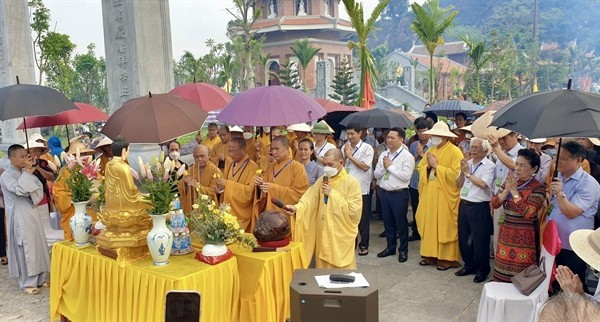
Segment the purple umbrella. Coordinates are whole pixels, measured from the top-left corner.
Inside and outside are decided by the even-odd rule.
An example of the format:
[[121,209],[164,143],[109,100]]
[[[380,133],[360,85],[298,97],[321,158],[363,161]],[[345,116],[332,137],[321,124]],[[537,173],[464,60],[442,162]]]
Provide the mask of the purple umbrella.
[[281,86],[264,86],[248,90],[237,95],[234,98],[220,113],[217,118],[220,121],[230,124],[252,126],[273,126],[288,125],[313,121],[323,117],[326,113],[325,109],[310,96],[299,90]]

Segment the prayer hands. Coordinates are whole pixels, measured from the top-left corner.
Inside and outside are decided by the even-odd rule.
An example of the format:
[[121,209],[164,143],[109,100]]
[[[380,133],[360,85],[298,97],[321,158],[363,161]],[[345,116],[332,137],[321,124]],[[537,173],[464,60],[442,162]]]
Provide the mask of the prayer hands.
[[417,150],[417,155],[421,156],[424,152],[424,148],[422,144],[419,141],[416,146]]
[[470,168],[468,163],[468,159],[465,158],[461,160],[461,162],[460,167],[463,174],[465,175],[470,173]]
[[438,164],[438,161],[436,156],[432,153],[427,153],[427,159],[429,167],[436,169]]
[[505,189],[514,194],[517,190],[517,181],[516,174],[513,172],[515,171],[510,171],[505,180]]
[[562,190],[563,186],[563,183],[559,180],[553,180],[550,185],[550,190],[552,195],[557,196],[559,195]]
[[254,179],[254,185],[256,186],[260,186],[263,182],[263,178],[259,176],[256,176]]
[[344,148],[343,146],[345,156],[348,157],[352,155],[352,148],[350,147],[350,143],[348,143],[344,144]]
[[390,159],[386,156],[384,156],[383,161],[383,165],[385,169],[389,169],[387,168],[392,165],[392,163],[391,159]]
[[567,267],[560,264],[557,268],[556,278],[559,283],[561,288],[565,291],[575,293],[582,294],[584,293],[582,284],[577,274],[575,274]]
[[328,198],[331,192],[332,188],[328,183],[323,183],[322,186],[322,191],[325,197],[326,195]]

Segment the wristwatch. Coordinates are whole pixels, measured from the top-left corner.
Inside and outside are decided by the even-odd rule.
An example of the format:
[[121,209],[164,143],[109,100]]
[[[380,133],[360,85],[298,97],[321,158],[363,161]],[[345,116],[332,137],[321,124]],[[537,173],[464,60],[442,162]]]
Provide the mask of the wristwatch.
[[470,173],[469,173],[464,176],[468,179],[469,179],[472,174]]
[[558,197],[561,199],[566,198],[566,194],[565,193],[561,191],[557,196]]

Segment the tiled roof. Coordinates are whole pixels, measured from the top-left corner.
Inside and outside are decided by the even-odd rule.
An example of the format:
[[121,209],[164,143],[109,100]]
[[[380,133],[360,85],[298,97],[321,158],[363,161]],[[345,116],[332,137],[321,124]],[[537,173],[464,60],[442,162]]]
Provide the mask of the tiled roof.
[[[467,67],[449,59],[445,57],[437,57],[433,56],[433,64],[436,69],[442,63],[442,73],[448,73],[454,68],[458,69],[459,72],[463,72],[466,71]],[[418,62],[428,67],[429,69],[429,55],[421,55],[412,53],[408,53],[413,60],[418,60]]]
[[[443,53],[447,55],[455,54],[466,53],[468,49],[462,41],[457,42],[449,42],[437,47],[434,53],[436,55]],[[428,55],[428,52],[424,45],[416,45],[411,49],[410,53],[422,55]]]

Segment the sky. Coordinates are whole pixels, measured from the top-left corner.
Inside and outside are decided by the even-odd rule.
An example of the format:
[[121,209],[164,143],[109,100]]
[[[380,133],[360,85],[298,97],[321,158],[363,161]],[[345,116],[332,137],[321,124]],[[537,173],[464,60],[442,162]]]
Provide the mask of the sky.
[[[234,8],[232,0],[170,0],[171,35],[174,60],[178,59],[186,50],[191,52],[195,55],[201,55],[207,52],[204,43],[207,39],[212,38],[218,43],[222,43],[228,40],[225,34],[227,22],[231,19],[231,15],[225,10]],[[44,4],[50,10],[51,18],[53,22],[51,26],[57,32],[67,34],[71,37],[71,41],[77,45],[76,52],[85,54],[88,43],[96,44],[96,55],[104,57],[103,33],[101,0],[44,0]],[[375,0],[363,0],[367,17],[379,1]],[[340,9],[343,18],[348,18],[341,2]]]

